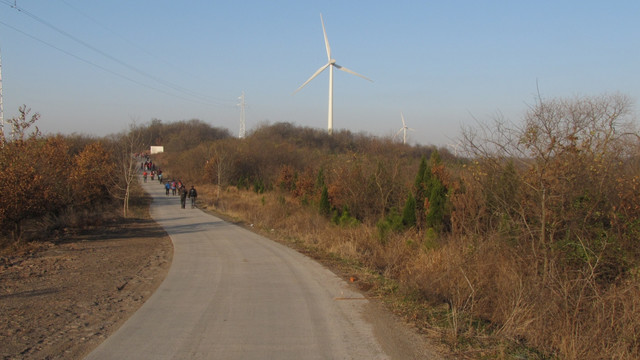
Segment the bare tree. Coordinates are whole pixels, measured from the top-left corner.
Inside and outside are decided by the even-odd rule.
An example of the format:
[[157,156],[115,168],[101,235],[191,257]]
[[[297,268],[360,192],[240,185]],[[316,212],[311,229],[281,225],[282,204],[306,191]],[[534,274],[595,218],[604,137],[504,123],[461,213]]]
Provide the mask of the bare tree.
[[138,174],[138,161],[135,155],[142,153],[145,149],[145,144],[141,129],[132,122],[128,132],[115,135],[112,139],[112,151],[116,165],[116,169],[112,178],[113,182],[112,195],[117,198],[123,200],[123,216],[127,218],[129,210],[129,204],[132,186]]
[[[489,179],[490,173],[509,174],[508,164],[515,164],[521,189],[519,202],[512,199],[502,199],[503,211],[517,214],[520,227],[528,234],[534,255],[541,249],[552,251],[554,241],[568,233],[575,234],[588,228],[586,224],[597,223],[608,205],[609,193],[614,188],[616,169],[624,160],[626,155],[624,138],[633,131],[631,115],[631,102],[628,97],[618,94],[597,97],[545,100],[539,97],[526,114],[521,124],[515,124],[498,117],[490,124],[481,124],[476,128],[463,128],[463,144],[467,153],[479,163],[479,179]],[[548,260],[547,253],[543,251],[543,273],[547,273]],[[498,184],[492,188],[497,190],[502,185]],[[492,187],[483,187],[488,191]]]
[[217,199],[220,199],[220,192],[223,186],[227,184],[229,173],[232,167],[231,160],[231,152],[228,147],[233,143],[226,141],[217,141],[209,144],[208,155],[209,159],[205,166],[206,172],[216,179],[217,189]]

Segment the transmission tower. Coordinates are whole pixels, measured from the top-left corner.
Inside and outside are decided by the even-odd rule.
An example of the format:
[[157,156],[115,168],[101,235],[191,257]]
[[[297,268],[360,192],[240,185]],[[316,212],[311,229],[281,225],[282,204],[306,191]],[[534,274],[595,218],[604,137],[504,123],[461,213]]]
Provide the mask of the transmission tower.
[[240,121],[239,138],[245,138],[245,109],[246,105],[245,101],[245,97],[244,90],[239,98],[241,102],[237,103],[240,108]]

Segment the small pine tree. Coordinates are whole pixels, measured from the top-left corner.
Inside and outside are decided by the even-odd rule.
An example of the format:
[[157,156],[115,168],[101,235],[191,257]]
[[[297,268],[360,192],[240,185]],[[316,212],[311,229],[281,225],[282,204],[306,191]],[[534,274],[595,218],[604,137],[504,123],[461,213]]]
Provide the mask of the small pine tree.
[[424,175],[427,170],[427,159],[423,155],[421,159],[420,160],[420,165],[418,168],[418,174],[416,175],[416,179],[413,185],[416,190],[417,191],[421,191],[418,189],[422,188],[422,184],[424,183]]
[[397,209],[394,207],[391,208],[386,217],[382,218],[377,222],[376,226],[378,230],[378,234],[380,241],[384,244],[386,243],[387,237],[390,232],[399,232],[403,230],[404,226],[402,222],[402,217],[399,213]]
[[258,194],[260,194],[264,193],[264,187],[263,183],[259,180],[255,180],[253,184],[253,191]]
[[415,207],[413,215],[408,213],[409,209],[407,207],[410,199],[407,200],[403,214],[403,223],[406,226],[415,226],[421,229],[428,228],[433,228],[437,234],[442,230],[446,210],[447,194],[447,190],[436,174],[438,169],[442,166],[440,155],[436,149],[431,154],[428,165],[425,156],[422,157],[417,175],[414,184],[415,196],[413,200]]
[[416,226],[416,200],[411,192],[409,194],[403,210],[402,219],[402,224],[407,228]]
[[436,234],[443,230],[443,225],[446,213],[447,199],[447,189],[438,176],[436,176],[436,173],[441,173],[442,169],[441,159],[438,152],[434,151],[431,156],[430,161],[430,176],[429,181],[426,185],[428,191],[427,193],[429,206],[426,210],[425,223],[426,227],[435,231]]
[[[422,156],[417,175],[414,183],[416,208],[415,209],[415,226],[422,228],[425,222],[426,212],[424,205],[430,194],[430,185],[434,177],[431,170],[431,163],[428,164],[425,156]],[[430,159],[433,160],[433,152]]]
[[347,206],[345,205],[341,211],[335,210],[333,214],[332,221],[337,225],[343,227],[353,227],[358,226],[359,222],[356,218],[351,215]]
[[326,185],[322,187],[322,191],[319,206],[319,210],[321,214],[325,216],[329,216],[331,213],[331,205],[329,199],[328,190],[326,186]]
[[424,182],[425,176],[429,170],[427,167],[426,157],[422,156],[417,175],[414,182],[415,196],[416,200],[423,200],[425,195],[424,194]]
[[446,189],[442,183],[438,179],[434,177],[431,186],[431,191],[429,197],[429,207],[426,216],[426,226],[438,232],[441,230],[445,213],[446,199]]
[[436,150],[434,150],[431,155],[430,158],[430,163],[431,167],[441,164],[441,156],[440,156],[438,151]]
[[316,189],[321,189],[325,187],[325,181],[324,174],[324,170],[321,168],[318,172],[318,174],[316,180],[316,185],[315,183]]

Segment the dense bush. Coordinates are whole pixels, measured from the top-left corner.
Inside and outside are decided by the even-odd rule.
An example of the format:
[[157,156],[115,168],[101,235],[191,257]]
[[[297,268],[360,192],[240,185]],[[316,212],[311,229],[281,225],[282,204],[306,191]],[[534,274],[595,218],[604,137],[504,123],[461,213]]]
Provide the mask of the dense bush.
[[71,210],[80,211],[84,209],[90,209],[110,201],[107,180],[114,166],[109,156],[99,143],[83,142],[84,148],[80,150],[71,148],[69,144],[78,145],[77,136],[70,141],[61,135],[45,137],[33,126],[39,118],[39,113],[29,117],[29,109],[21,107],[19,116],[6,121],[13,130],[11,134],[2,134],[0,152],[0,185],[5,190],[0,200],[0,224],[3,231],[1,235],[10,237],[15,241],[22,238],[24,222],[58,217]]
[[[639,192],[630,193],[640,177],[637,167],[631,166],[640,154],[628,98],[620,95],[539,101],[525,116],[523,125],[511,124],[500,120],[479,129],[469,129],[465,132],[467,149],[475,161],[461,180],[464,190],[452,195],[457,239],[469,239],[456,244],[468,249],[455,257],[464,260],[457,265],[468,274],[481,270],[486,277],[471,278],[465,291],[455,290],[475,298],[473,314],[490,320],[511,336],[526,338],[530,344],[547,353],[575,359],[596,358],[607,348],[606,357],[635,358],[640,354],[636,333],[637,325],[617,321],[629,318],[628,308],[637,308],[638,278],[635,274],[639,265],[637,234]],[[502,307],[503,313],[495,312]]]

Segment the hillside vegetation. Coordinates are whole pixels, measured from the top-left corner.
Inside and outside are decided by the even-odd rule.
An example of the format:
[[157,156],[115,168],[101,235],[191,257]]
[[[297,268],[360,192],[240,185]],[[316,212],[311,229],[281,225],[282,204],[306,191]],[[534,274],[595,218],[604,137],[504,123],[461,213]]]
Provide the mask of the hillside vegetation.
[[1,245],[8,246],[14,245],[22,240],[33,238],[40,239],[71,226],[89,225],[103,221],[109,215],[103,215],[106,209],[113,209],[112,182],[109,174],[113,174],[116,164],[109,150],[109,142],[77,136],[43,136],[35,126],[40,114],[29,115],[29,109],[21,106],[19,117],[8,120],[5,128],[13,130],[2,135],[0,151],[0,185],[4,190],[0,202]]
[[427,328],[440,330],[444,339],[458,354],[573,359],[640,358],[640,276],[638,238],[640,230],[640,143],[628,97],[616,95],[537,101],[517,124],[500,119],[463,130],[464,158],[456,158],[445,149],[406,146],[392,140],[342,131],[329,136],[322,131],[282,123],[260,126],[244,139],[225,138],[207,142],[192,142],[192,147],[175,150],[168,146],[158,159],[173,176],[211,191],[204,204],[248,222],[276,236],[349,262],[388,282],[374,282],[380,292],[400,296],[413,305],[410,317]]
[[[16,238],[24,221],[59,219],[69,210],[90,212],[102,202],[127,201],[127,178],[139,163],[131,156],[153,145],[163,145],[165,152],[151,157],[164,171],[164,179],[176,178],[199,189],[201,205],[233,217],[278,239],[348,267],[362,288],[392,301],[391,305],[427,332],[437,333],[457,357],[482,358],[640,359],[640,141],[630,100],[621,94],[536,101],[518,123],[498,118],[492,122],[463,129],[459,158],[443,148],[404,145],[391,139],[339,131],[330,136],[324,131],[282,123],[258,126],[244,139],[231,138],[229,132],[196,120],[165,124],[160,119],[101,140],[33,134],[7,143],[1,150],[2,180],[7,189],[15,182],[28,186],[11,195],[40,194],[17,210],[8,199],[0,205],[3,225]],[[89,169],[114,176],[94,176]],[[19,121],[29,123],[26,114]]]

